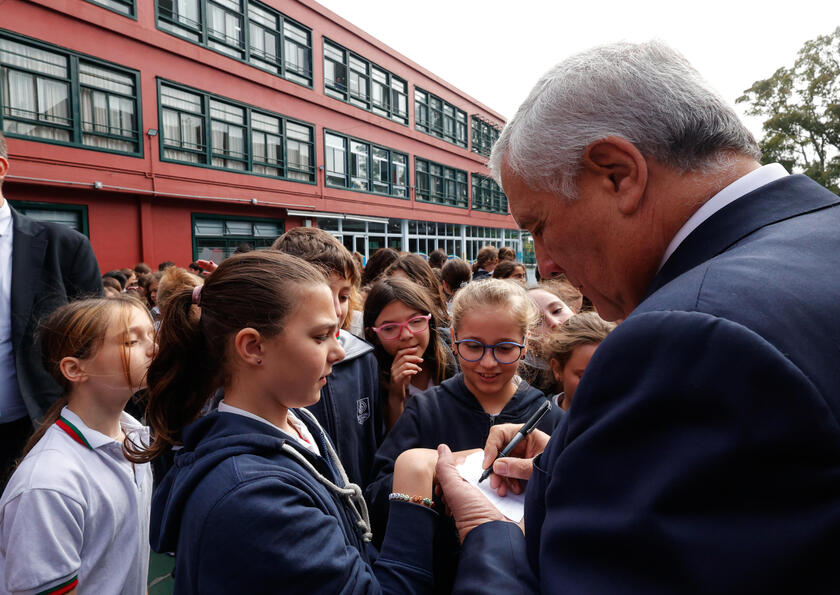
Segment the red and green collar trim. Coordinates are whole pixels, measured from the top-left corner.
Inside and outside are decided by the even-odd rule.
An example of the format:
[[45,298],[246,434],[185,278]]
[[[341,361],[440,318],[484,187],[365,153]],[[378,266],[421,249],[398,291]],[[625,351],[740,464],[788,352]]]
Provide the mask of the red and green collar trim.
[[58,417],[60,418],[54,423],[66,433],[75,441],[89,449],[93,450],[91,445],[78,428],[62,416]]
[[78,576],[73,576],[72,578],[60,584],[48,589],[42,591],[36,594],[38,595],[61,595],[70,592],[78,586]]

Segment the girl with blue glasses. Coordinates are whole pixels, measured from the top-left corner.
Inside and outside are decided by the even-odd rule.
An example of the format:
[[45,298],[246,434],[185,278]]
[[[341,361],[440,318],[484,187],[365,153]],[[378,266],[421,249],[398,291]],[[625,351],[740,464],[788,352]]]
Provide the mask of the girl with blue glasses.
[[[527,350],[526,339],[529,331],[539,318],[539,314],[523,288],[515,282],[491,279],[469,284],[456,295],[452,308],[450,335],[461,373],[408,401],[404,411],[378,451],[374,463],[374,481],[369,485],[366,493],[372,505],[374,527],[385,525],[395,459],[404,451],[415,448],[434,449],[443,442],[454,451],[483,448],[491,426],[503,423],[524,423],[546,398],[543,394],[517,376],[518,365]],[[435,539],[435,584],[437,592],[448,592],[451,588],[458,557],[458,542],[453,523],[448,519],[441,519]],[[538,427],[549,434],[563,413],[555,407],[543,419]]]

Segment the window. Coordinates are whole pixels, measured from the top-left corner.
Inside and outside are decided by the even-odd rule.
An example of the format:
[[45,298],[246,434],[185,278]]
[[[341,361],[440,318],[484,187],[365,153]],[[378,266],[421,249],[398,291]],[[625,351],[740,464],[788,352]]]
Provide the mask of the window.
[[325,132],[325,155],[326,185],[404,198],[408,197],[406,178],[407,155],[361,140],[348,137],[331,132]]
[[104,7],[116,12],[132,18],[136,17],[135,0],[87,0],[87,1]]
[[10,36],[0,36],[0,123],[4,131],[9,134],[79,145],[121,153],[139,154],[141,150],[137,105],[138,97],[138,76],[136,72]]
[[512,230],[475,226],[466,226],[466,258],[471,261],[475,259],[480,249],[486,245],[490,245],[498,247],[509,246],[516,252],[521,252],[520,233],[518,230]]
[[415,128],[426,133],[462,147],[467,148],[467,124],[466,113],[438,97],[419,88],[415,88]]
[[472,151],[485,156],[489,156],[493,145],[499,137],[501,131],[496,126],[485,121],[475,115],[472,116]]
[[507,214],[508,210],[507,198],[502,190],[494,180],[480,174],[472,173],[472,209]]
[[421,159],[415,157],[415,198],[422,201],[431,202],[463,208],[467,207],[468,201],[467,176],[466,172]]
[[18,212],[35,220],[61,224],[71,228],[87,236],[89,235],[88,226],[88,214],[86,205],[74,205],[59,203],[53,203],[22,201],[10,199],[10,203]]
[[197,164],[313,183],[315,182],[314,147],[314,131],[311,125],[290,120],[285,117],[202,92],[161,82],[159,91],[162,132],[160,136],[161,152],[164,159]]
[[325,94],[406,125],[408,124],[407,101],[407,83],[398,77],[325,38],[324,43],[324,76]]
[[299,84],[312,87],[312,62],[311,31],[277,11],[253,0],[157,0],[158,26],[164,30],[253,65]]
[[284,233],[284,222],[279,220],[243,218],[228,218],[220,216],[193,214],[193,254],[194,260],[201,259],[210,260],[218,264],[234,253],[240,244],[246,243],[255,249],[262,249],[270,247],[274,240]]

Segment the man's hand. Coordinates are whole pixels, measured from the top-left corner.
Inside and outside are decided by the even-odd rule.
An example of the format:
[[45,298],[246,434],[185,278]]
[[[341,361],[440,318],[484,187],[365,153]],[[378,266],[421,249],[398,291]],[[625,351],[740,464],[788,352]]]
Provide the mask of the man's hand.
[[496,520],[507,520],[483,494],[461,477],[456,468],[456,460],[449,448],[445,445],[439,445],[438,450],[438,459],[436,467],[436,480],[442,489],[446,504],[454,519],[462,543],[471,530],[484,523]]
[[484,460],[482,466],[485,469],[493,463],[493,472],[489,479],[490,485],[501,496],[505,496],[509,491],[520,495],[524,490],[523,482],[530,478],[533,467],[533,458],[543,452],[549,440],[550,436],[536,429],[525,437],[514,449],[508,457],[501,458],[492,463],[498,455],[513,438],[521,428],[521,424],[501,424],[491,428],[484,450]]

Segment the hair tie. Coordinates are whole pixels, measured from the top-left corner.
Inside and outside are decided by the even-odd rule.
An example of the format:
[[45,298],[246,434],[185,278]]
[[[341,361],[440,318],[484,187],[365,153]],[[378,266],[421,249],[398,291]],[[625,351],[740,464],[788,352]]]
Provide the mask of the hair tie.
[[192,292],[192,303],[198,306],[200,306],[201,293],[203,285],[197,285]]

